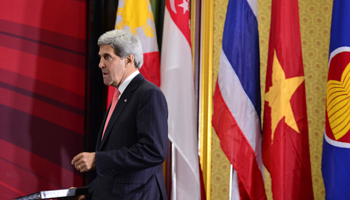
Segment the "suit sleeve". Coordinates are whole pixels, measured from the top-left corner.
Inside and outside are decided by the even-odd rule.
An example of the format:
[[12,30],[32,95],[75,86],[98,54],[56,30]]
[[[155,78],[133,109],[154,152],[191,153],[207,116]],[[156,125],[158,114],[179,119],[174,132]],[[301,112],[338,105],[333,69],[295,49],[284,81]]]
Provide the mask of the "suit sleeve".
[[96,170],[99,175],[115,174],[136,171],[156,166],[165,161],[167,151],[168,131],[168,123],[167,125],[168,113],[167,104],[163,93],[158,89],[151,89],[145,92],[141,98],[137,108],[137,142],[129,148],[125,147],[118,150],[96,152]]

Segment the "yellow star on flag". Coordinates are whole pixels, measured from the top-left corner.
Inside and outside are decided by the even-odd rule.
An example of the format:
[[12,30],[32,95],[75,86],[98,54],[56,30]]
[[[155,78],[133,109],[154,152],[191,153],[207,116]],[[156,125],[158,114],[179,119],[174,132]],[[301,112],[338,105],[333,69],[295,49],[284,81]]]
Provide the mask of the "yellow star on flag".
[[304,80],[304,76],[295,77],[286,79],[284,71],[278,59],[275,50],[274,52],[273,68],[272,77],[272,85],[267,93],[265,93],[265,100],[270,104],[268,104],[271,108],[271,128],[272,132],[271,137],[272,144],[273,142],[274,135],[277,125],[284,116],[285,118],[285,123],[297,132],[300,133],[296,123],[290,102],[292,96],[298,87],[302,84]]

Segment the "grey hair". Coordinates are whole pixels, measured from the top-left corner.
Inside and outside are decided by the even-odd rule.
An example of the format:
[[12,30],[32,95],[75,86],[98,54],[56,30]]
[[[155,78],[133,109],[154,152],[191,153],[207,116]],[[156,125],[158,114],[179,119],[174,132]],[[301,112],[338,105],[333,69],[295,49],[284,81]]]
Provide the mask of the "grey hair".
[[142,67],[143,63],[143,54],[141,41],[139,40],[137,36],[133,35],[131,32],[124,30],[113,30],[105,33],[99,37],[98,42],[98,46],[105,45],[111,45],[111,46],[114,50],[115,54],[121,58],[125,58],[131,54],[135,57],[134,58],[135,67],[139,69]]

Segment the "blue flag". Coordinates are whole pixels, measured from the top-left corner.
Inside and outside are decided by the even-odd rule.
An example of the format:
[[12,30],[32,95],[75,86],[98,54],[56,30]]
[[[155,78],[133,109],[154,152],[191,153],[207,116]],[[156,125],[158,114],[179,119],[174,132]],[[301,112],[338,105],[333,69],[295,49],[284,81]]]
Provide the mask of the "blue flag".
[[326,119],[325,131],[323,144],[322,167],[322,171],[326,193],[326,199],[337,199],[335,200],[349,199],[350,195],[350,128],[350,69],[350,27],[348,22],[350,18],[350,0],[334,0],[333,5],[333,10],[331,30],[328,79],[327,84]]
[[260,112],[261,108],[260,89],[260,72],[259,49],[259,40],[257,14],[257,1],[253,0],[249,1],[245,0],[230,0],[228,4],[222,42],[222,48],[220,56],[220,64],[214,97],[214,111],[212,121],[213,126],[220,140],[221,147],[232,165],[233,171],[231,177],[231,199],[249,199],[253,200],[257,199],[261,200],[266,198],[264,183],[262,172],[261,137]]

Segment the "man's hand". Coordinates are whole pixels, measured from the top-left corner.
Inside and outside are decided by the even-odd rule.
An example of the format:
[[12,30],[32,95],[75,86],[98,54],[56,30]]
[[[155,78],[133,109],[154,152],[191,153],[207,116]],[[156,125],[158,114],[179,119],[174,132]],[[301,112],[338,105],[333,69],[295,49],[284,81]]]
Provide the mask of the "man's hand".
[[89,171],[93,169],[95,169],[95,152],[91,153],[86,152],[82,152],[77,155],[72,159],[71,163],[77,170],[81,172],[85,172]]
[[[63,199],[70,200],[86,200],[86,199],[85,195],[81,195],[79,196],[69,197]],[[71,187],[68,189],[74,189],[77,187]]]

